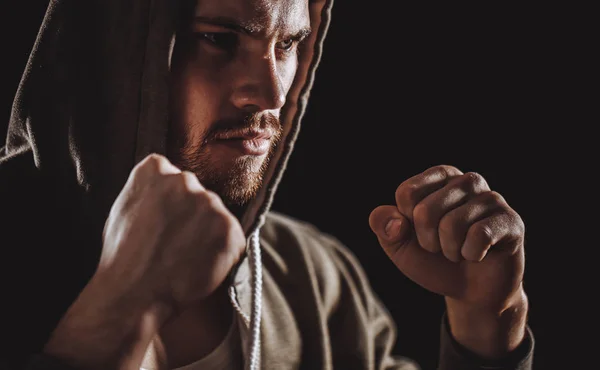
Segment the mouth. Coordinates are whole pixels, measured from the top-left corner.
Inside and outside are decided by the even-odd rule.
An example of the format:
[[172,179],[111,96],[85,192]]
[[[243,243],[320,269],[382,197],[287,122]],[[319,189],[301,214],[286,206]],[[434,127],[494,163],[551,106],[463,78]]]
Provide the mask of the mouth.
[[239,152],[244,155],[262,156],[268,153],[271,146],[271,142],[274,135],[271,130],[263,129],[244,129],[240,130],[236,130],[228,131],[215,135],[213,143],[218,145],[222,145]]

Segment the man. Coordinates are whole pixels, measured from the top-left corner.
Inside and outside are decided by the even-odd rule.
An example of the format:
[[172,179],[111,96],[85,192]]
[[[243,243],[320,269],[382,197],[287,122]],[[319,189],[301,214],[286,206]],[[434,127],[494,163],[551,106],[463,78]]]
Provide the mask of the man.
[[[357,261],[337,240],[300,221],[268,211],[296,137],[329,21],[332,1],[281,0],[109,1],[70,2],[58,0],[51,2],[17,94],[0,166],[0,193],[7,218],[2,225],[4,251],[2,280],[6,309],[2,317],[3,335],[10,343],[2,347],[2,362],[11,369],[415,369],[417,364],[390,353],[395,336],[393,321],[372,291]],[[440,369],[531,369],[533,337],[526,324],[528,304],[522,284],[524,265],[524,226],[518,214],[478,175],[439,165],[401,183],[396,192],[396,204],[381,206],[372,211],[368,222],[388,255],[402,272],[429,291],[445,296],[447,309],[441,328]]]

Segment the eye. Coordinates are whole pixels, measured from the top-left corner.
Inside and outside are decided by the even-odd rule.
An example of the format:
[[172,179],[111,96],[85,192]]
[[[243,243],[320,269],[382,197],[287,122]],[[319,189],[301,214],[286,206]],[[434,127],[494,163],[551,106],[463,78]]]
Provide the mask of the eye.
[[285,51],[289,51],[290,50],[296,45],[297,41],[296,39],[290,38],[291,39],[284,40],[277,43],[276,46],[278,48]]
[[197,37],[202,41],[206,41],[213,46],[225,50],[231,50],[235,49],[238,45],[238,37],[235,33],[227,32],[221,32],[217,33],[213,32],[206,32],[202,33],[196,33]]

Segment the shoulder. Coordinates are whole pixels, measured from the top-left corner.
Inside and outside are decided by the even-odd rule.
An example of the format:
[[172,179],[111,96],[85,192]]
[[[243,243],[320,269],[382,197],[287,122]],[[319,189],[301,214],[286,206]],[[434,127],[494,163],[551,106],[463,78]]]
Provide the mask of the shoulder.
[[325,302],[338,300],[341,292],[352,292],[355,297],[361,299],[363,304],[370,300],[370,289],[367,277],[359,261],[349,248],[334,236],[321,230],[311,223],[283,214],[271,211],[267,216],[265,224],[261,230],[261,243],[264,253],[265,265],[270,272],[274,270],[281,278],[298,281],[309,279],[315,283]]
[[[353,264],[358,264],[358,261],[351,251],[336,237],[319,229],[317,226],[309,222],[276,212],[272,211],[267,214],[266,221],[261,230],[261,241],[266,244],[268,252],[277,254],[282,259],[287,260],[287,257],[302,255],[303,259],[307,259],[318,266],[322,264],[327,265],[334,262],[335,260],[344,259]],[[319,266],[322,267],[331,267],[329,266]]]

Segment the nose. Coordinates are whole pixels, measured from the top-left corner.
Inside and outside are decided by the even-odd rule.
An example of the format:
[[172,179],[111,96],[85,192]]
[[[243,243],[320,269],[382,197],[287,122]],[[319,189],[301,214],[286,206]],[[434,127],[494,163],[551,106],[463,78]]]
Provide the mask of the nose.
[[233,92],[231,98],[234,105],[240,109],[251,112],[280,109],[285,103],[286,95],[277,66],[275,55],[268,55],[259,57],[245,58],[239,65]]

